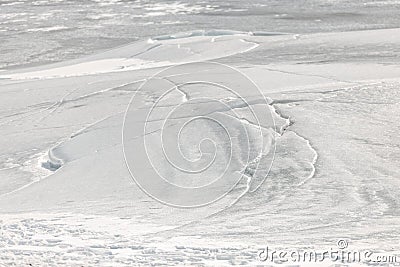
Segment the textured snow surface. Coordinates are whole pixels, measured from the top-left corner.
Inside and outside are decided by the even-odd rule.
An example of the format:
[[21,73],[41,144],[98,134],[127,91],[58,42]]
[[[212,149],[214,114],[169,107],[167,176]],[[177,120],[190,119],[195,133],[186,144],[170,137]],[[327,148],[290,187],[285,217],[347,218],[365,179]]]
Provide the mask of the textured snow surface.
[[[161,265],[259,265],[258,250],[266,245],[295,249],[333,247],[339,238],[348,240],[351,247],[385,251],[399,251],[400,193],[400,140],[399,133],[400,69],[397,63],[377,56],[385,53],[398,57],[400,41],[400,31],[396,29],[345,33],[297,35],[250,34],[239,32],[198,32],[140,41],[133,44],[81,59],[33,68],[0,72],[0,122],[2,138],[0,142],[0,210],[1,214],[0,265],[102,266]],[[245,174],[228,196],[209,206],[193,209],[180,209],[164,205],[147,196],[133,181],[125,163],[121,137],[125,112],[132,96],[146,79],[168,66],[202,60],[213,60],[232,65],[253,80],[262,92],[261,96],[248,95],[250,107],[256,110],[262,108],[262,100],[268,99],[267,110],[276,123],[261,121],[262,136],[274,139],[276,148],[274,160],[266,180],[262,184],[262,179],[269,170],[269,149],[260,144],[257,130],[246,109],[230,98],[223,98],[229,108],[224,110],[210,102],[201,103],[197,108],[220,114],[225,126],[237,129],[243,124],[252,134],[249,139],[250,146],[266,150],[265,154],[254,156],[252,164],[244,165],[240,153],[246,146],[241,138],[234,139],[236,151],[232,161],[234,171]],[[218,133],[213,125],[201,123],[190,131],[182,149],[192,156],[199,150],[190,148],[191,141],[201,139],[206,132]],[[141,104],[132,108],[136,113],[155,102],[154,92],[144,89],[140,94]],[[184,103],[197,95],[177,90],[164,104]],[[206,89],[197,93],[218,99],[223,96]],[[167,105],[155,110],[155,116],[162,116]],[[150,141],[156,143],[156,130],[148,136]],[[240,114],[239,118],[228,116],[233,109]],[[322,50],[333,52],[325,52],[327,60],[320,59]],[[132,120],[131,128],[141,124]],[[179,82],[179,77],[164,77]]]

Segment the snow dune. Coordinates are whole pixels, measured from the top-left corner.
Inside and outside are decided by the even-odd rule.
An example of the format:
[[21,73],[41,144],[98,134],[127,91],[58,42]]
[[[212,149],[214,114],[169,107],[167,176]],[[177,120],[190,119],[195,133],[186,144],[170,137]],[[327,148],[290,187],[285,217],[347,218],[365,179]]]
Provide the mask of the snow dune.
[[258,46],[257,44],[246,40],[248,33],[232,31],[211,31],[209,32],[195,32],[172,36],[159,37],[145,41],[141,41],[96,55],[63,63],[59,63],[48,66],[2,73],[0,79],[11,79],[15,80],[24,79],[36,79],[57,78],[105,73],[153,68],[170,66],[179,63],[192,62],[215,59],[249,51]]

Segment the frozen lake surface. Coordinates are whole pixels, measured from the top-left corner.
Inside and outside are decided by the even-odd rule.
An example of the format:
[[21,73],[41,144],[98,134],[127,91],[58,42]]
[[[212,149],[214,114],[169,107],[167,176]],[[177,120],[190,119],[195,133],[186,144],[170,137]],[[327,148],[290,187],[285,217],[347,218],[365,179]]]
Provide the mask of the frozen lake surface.
[[398,12],[400,1],[396,0],[331,0],[327,1],[315,0],[302,0],[298,1],[284,0],[257,0],[251,1],[233,0],[225,1],[209,0],[192,2],[188,0],[183,1],[141,0],[134,1],[116,0],[72,0],[31,1],[19,0],[0,0],[0,68],[22,65],[36,65],[76,58],[122,45],[141,39],[162,35],[204,29],[226,29],[250,32],[271,32],[306,33],[395,28],[400,26],[400,19]]

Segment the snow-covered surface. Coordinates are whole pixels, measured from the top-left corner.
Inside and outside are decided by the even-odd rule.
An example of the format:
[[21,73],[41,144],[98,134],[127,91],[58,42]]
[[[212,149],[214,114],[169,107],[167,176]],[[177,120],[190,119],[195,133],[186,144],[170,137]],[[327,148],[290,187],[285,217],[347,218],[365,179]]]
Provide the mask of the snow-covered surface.
[[[40,67],[0,72],[0,116],[1,136],[0,175],[1,249],[0,264],[74,266],[100,265],[105,266],[158,264],[163,265],[249,265],[262,264],[258,259],[258,249],[268,246],[297,249],[332,247],[340,239],[347,239],[351,248],[391,252],[399,251],[400,193],[400,139],[399,135],[400,67],[390,56],[379,58],[383,54],[399,57],[400,29],[358,32],[298,35],[249,34],[237,32],[205,34],[186,34],[140,41],[133,44],[81,59]],[[167,66],[203,60],[212,60],[230,64],[254,81],[268,101],[268,109],[276,125],[261,120],[263,136],[273,136],[276,147],[272,169],[268,165],[268,153],[262,155],[255,175],[251,165],[242,165],[240,160],[232,160],[233,170],[245,173],[234,190],[222,200],[201,208],[181,209],[161,204],[148,196],[134,183],[125,163],[121,136],[125,112],[132,97],[144,81]],[[234,108],[243,120],[232,117],[224,120],[224,126],[237,129],[241,124],[250,129],[254,123],[244,107],[231,105],[232,110],[215,110],[219,106],[210,103],[207,108],[226,117]],[[156,100],[151,90],[142,90],[140,97],[142,106],[131,106],[136,113]],[[165,104],[180,103],[195,96],[178,90]],[[205,124],[191,131],[189,141],[201,138],[212,126]],[[249,107],[260,109],[260,96],[246,95],[245,89],[243,97],[250,98]],[[243,140],[235,138],[236,158],[241,158]],[[255,133],[248,140],[253,147],[260,146]],[[204,95],[218,100],[218,94],[205,90]],[[131,120],[130,127],[139,127],[142,122]],[[165,115],[161,108],[156,116]],[[267,180],[260,182],[269,170]],[[153,7],[154,13],[162,7]],[[157,144],[156,138],[148,140]]]

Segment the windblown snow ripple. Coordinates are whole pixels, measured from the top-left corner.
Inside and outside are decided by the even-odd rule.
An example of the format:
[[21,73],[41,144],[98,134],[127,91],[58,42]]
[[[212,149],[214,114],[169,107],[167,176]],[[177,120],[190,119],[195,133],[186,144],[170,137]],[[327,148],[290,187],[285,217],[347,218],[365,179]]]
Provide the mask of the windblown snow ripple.
[[[264,181],[272,164],[275,147],[276,130],[269,103],[254,83],[246,76],[233,68],[217,63],[202,62],[184,64],[171,67],[161,71],[145,81],[132,98],[125,114],[123,132],[124,156],[132,178],[143,191],[151,197],[165,204],[177,207],[199,207],[215,202],[236,190],[235,194],[241,196],[251,188],[257,189]],[[243,179],[247,179],[241,188],[235,188]],[[243,191],[238,194],[237,190]]]

